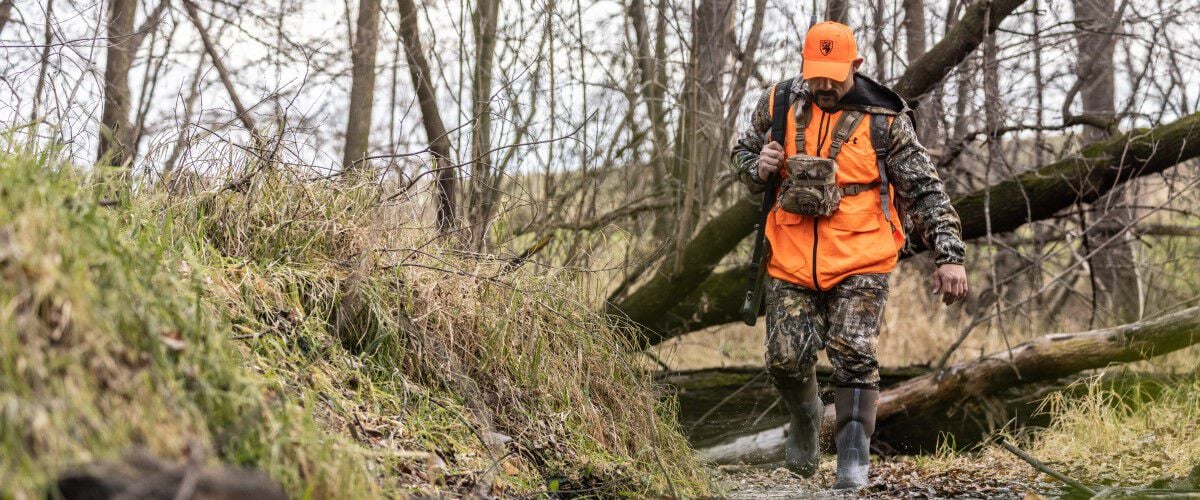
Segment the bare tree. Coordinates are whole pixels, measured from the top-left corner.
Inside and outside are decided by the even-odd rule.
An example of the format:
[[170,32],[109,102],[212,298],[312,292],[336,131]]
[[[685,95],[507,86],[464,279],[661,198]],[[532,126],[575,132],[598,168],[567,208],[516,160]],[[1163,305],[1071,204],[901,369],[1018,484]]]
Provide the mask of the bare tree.
[[499,177],[493,169],[491,157],[492,83],[497,26],[499,15],[499,0],[478,0],[472,19],[472,23],[475,45],[474,69],[472,81],[472,114],[475,122],[472,128],[471,153],[472,157],[470,202],[471,246],[481,250],[486,244],[486,236],[498,194],[498,183]]
[[[725,107],[722,101],[722,80],[727,70],[733,52],[732,35],[734,2],[730,0],[701,0],[693,13],[691,46],[684,85],[682,108],[682,120],[677,148],[680,153],[675,159],[671,172],[673,184],[678,187],[674,197],[678,207],[674,216],[674,240],[680,247],[690,239],[697,224],[701,219],[701,208],[709,191],[718,165],[723,165],[726,154],[725,145],[730,134],[725,125]],[[676,260],[683,255],[676,251]]]
[[107,20],[108,45],[104,81],[104,102],[101,119],[101,129],[97,161],[124,167],[132,163],[131,153],[132,127],[129,120],[131,109],[131,99],[128,79],[129,73],[137,47],[134,31],[134,21],[136,14],[137,0],[112,0],[109,4]]
[[136,16],[137,0],[114,0],[109,3],[107,14],[107,46],[104,83],[103,87],[104,101],[100,126],[100,136],[97,161],[126,168],[132,163],[134,132],[130,117],[132,103],[128,78],[136,52],[149,31],[155,28],[159,19],[168,6],[167,0],[163,0],[147,17],[144,23],[135,30],[134,23]]
[[[910,63],[921,59],[926,54],[926,20],[924,4],[921,0],[903,0],[906,47],[906,58]],[[938,116],[940,105],[940,98],[942,85],[938,84],[933,92],[927,93],[914,103],[916,111],[916,119],[915,126],[920,142],[928,147],[941,142],[938,136]]]
[[11,12],[13,5],[13,0],[0,0],[0,33],[2,33],[4,28],[11,18]]
[[375,65],[379,33],[380,14],[381,8],[379,0],[360,0],[356,25],[355,37],[352,43],[352,77],[350,98],[345,135],[345,144],[343,158],[343,168],[351,169],[361,162],[365,163],[364,158],[368,153],[375,85]]
[[[33,105],[30,114],[30,120],[37,127],[38,116],[41,106],[42,93],[46,84],[47,74],[50,64],[50,50],[54,32],[53,25],[53,0],[48,0],[45,7],[44,40],[39,65],[39,72],[33,98]],[[0,20],[5,20],[10,13],[6,12],[11,8],[11,3],[4,5],[0,5],[0,15],[4,16]]]
[[421,111],[424,129],[430,152],[434,159],[434,168],[436,168],[438,208],[437,217],[439,228],[444,232],[452,230],[456,225],[456,196],[457,170],[450,160],[450,140],[440,113],[429,63],[425,56],[425,50],[421,40],[416,6],[412,0],[398,0],[399,20],[399,35],[403,43],[411,79]]
[[826,20],[839,22],[845,24],[849,22],[849,0],[827,0],[826,7]]
[[[655,34],[651,34],[644,0],[630,0],[627,13],[634,30],[636,44],[637,72],[640,84],[641,98],[645,105],[650,124],[652,143],[650,159],[654,182],[653,187],[656,192],[662,191],[668,160],[670,156],[666,118],[663,103],[666,93],[664,48],[665,36],[665,10],[661,7],[657,10],[659,22]],[[651,41],[655,42],[655,47],[652,52]],[[657,227],[667,227],[663,224]]]
[[[1140,319],[1143,307],[1143,295],[1132,235],[1121,229],[1129,226],[1135,215],[1129,205],[1129,186],[1113,191],[1092,203],[1101,210],[1099,218],[1087,225],[1084,236],[1085,253],[1090,253],[1090,247],[1115,235],[1119,240],[1099,249],[1089,261],[1093,294],[1093,320],[1101,313],[1105,321],[1125,322]],[[1077,76],[1083,116],[1095,118],[1098,123],[1116,123],[1115,94],[1114,37],[1119,25],[1113,0],[1072,0],[1078,33],[1077,42],[1078,53]],[[1111,127],[1105,128],[1090,124],[1084,126],[1083,137],[1089,142],[1105,139],[1110,135]]]

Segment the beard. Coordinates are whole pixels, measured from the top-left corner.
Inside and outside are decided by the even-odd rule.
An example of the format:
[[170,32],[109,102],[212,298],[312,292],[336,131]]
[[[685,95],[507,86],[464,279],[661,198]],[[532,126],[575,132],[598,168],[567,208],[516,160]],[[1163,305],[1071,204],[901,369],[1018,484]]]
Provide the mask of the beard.
[[824,111],[831,111],[837,106],[838,98],[836,91],[830,90],[823,90],[814,92],[815,104]]

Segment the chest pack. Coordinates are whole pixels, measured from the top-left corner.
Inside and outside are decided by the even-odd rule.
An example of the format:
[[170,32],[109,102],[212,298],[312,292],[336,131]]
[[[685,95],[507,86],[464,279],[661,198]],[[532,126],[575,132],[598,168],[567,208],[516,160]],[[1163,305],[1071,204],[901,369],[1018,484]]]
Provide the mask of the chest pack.
[[[847,110],[841,113],[833,129],[833,135],[828,157],[805,155],[805,131],[811,118],[811,104],[806,98],[796,124],[796,144],[799,154],[789,157],[786,162],[788,176],[780,186],[778,201],[780,208],[786,211],[808,216],[831,216],[837,208],[843,196],[853,196],[879,186],[882,212],[894,232],[897,227],[890,212],[890,190],[886,169],[886,162],[891,139],[889,123],[886,115],[855,110]],[[880,180],[874,183],[841,185],[836,183],[837,165],[836,160],[845,142],[864,119],[870,119],[870,137]],[[784,145],[787,120],[793,97],[791,90],[793,79],[788,79],[775,85],[773,99],[771,133],[774,141]]]

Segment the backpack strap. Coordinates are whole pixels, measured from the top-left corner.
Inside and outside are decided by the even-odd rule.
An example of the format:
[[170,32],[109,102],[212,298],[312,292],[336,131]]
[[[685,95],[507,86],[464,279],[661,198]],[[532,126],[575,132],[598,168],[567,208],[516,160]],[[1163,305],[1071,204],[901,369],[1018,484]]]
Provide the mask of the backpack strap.
[[806,128],[811,119],[811,104],[805,100],[795,112],[796,133],[795,140],[797,154],[807,154],[805,147]]
[[835,160],[845,142],[857,127],[864,117],[864,113],[856,110],[842,112],[834,128],[834,136],[831,144],[828,158]]
[[889,123],[886,115],[882,114],[872,113],[870,124],[870,135],[873,148],[876,156],[878,172],[880,177],[880,194],[883,213],[893,232],[897,232],[897,227],[890,214],[890,193],[886,165],[891,140]]
[[785,140],[787,112],[791,105],[791,90],[793,79],[788,79],[775,84],[773,91],[773,105],[771,113],[772,120],[771,129],[771,134],[772,140],[782,145],[785,144]]

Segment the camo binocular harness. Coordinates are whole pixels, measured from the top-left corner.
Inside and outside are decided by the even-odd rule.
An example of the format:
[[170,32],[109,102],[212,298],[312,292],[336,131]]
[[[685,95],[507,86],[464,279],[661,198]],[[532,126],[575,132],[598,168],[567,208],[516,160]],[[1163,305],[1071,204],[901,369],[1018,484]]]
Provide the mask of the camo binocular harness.
[[[844,143],[865,116],[861,111],[845,111],[839,118],[827,158],[818,157],[801,154],[789,157],[786,162],[788,176],[782,183],[778,197],[779,207],[785,211],[808,216],[830,216],[836,211],[843,196],[852,196],[879,186],[879,182],[839,186],[836,181],[837,166],[836,159]],[[810,110],[806,106],[801,119],[798,123],[797,139],[802,138],[804,133],[802,124],[806,124],[810,116]],[[797,149],[803,151],[802,142]]]

